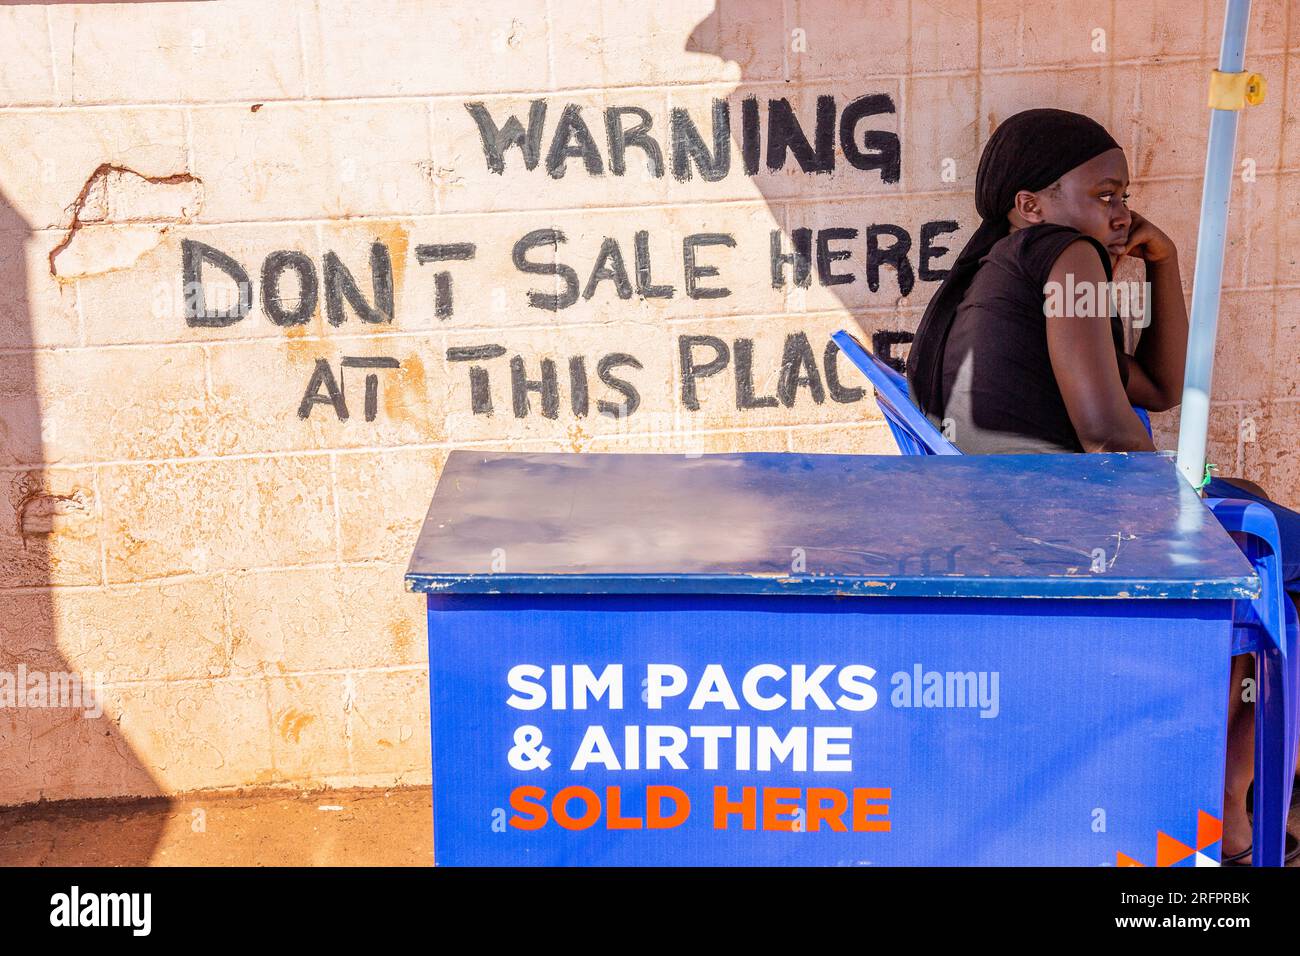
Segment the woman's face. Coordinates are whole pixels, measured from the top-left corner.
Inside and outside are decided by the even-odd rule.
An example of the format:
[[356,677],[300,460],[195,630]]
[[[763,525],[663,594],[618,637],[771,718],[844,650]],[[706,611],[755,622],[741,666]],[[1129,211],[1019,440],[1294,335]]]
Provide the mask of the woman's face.
[[[1130,214],[1125,202],[1129,180],[1127,164],[1122,148],[1113,148],[1072,169],[1051,186],[1037,193],[1022,192],[1018,196],[1017,213],[1029,223],[1046,222],[1068,225],[1097,240],[1107,247],[1113,264],[1123,253],[1131,222]],[[1037,203],[1022,203],[1022,197],[1033,196]]]

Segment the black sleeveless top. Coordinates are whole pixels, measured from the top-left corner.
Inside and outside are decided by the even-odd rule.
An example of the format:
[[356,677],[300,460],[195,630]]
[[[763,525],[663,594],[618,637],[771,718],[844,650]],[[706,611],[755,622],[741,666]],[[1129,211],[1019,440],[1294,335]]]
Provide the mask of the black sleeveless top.
[[[1047,343],[1044,287],[1056,258],[1074,241],[1082,237],[1093,244],[1100,254],[1108,283],[1113,278],[1110,260],[1104,245],[1067,225],[1043,223],[1014,231],[997,242],[982,259],[957,308],[943,356],[944,433],[966,454],[1083,452],[1054,376]],[[1127,385],[1128,372],[1123,323],[1111,307],[1111,325],[1121,380]]]

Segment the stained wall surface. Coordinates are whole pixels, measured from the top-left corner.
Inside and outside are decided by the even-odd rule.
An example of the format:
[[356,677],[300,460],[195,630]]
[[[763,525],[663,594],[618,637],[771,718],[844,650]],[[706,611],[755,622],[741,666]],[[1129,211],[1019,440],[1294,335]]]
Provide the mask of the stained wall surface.
[[[756,0],[401,2],[218,0],[214,2],[0,7],[0,530],[0,672],[103,675],[103,714],[36,705],[0,707],[0,803],[256,785],[390,785],[429,779],[427,660],[422,598],[402,590],[404,568],[448,449],[894,452],[864,381],[828,345],[830,332],[848,325],[900,357],[928,299],[976,223],[972,190],[980,149],[1000,120],[1026,107],[1055,106],[1093,115],[1127,150],[1133,206],[1174,238],[1190,294],[1208,116],[1204,101],[1222,22],[1222,1]],[[1300,506],[1300,261],[1300,10],[1282,0],[1255,0],[1247,65],[1269,79],[1268,101],[1241,115],[1215,379],[1210,460]],[[1158,446],[1175,446],[1177,414],[1157,416]]]

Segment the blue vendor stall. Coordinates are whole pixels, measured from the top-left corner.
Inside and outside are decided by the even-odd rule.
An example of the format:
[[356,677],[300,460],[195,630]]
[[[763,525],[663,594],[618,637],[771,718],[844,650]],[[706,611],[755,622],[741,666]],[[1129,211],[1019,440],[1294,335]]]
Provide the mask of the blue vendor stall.
[[1219,859],[1234,602],[1259,596],[1261,579],[1167,454],[908,457],[786,454],[655,455],[452,452],[441,476],[406,575],[407,587],[428,594],[435,859],[439,865],[1204,865]]

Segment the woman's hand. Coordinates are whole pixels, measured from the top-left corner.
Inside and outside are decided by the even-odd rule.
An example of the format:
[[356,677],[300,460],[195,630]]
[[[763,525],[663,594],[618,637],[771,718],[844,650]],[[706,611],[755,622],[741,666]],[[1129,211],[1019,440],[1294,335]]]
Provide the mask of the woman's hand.
[[[1143,216],[1130,210],[1131,218],[1129,234],[1125,244],[1125,254],[1144,259],[1150,297],[1147,307],[1150,324],[1142,331],[1130,363],[1129,385],[1133,387],[1132,402],[1152,410],[1165,410],[1175,407],[1182,401],[1188,333],[1188,320],[1176,249],[1169,237]],[[1143,374],[1134,374],[1133,365],[1139,365]]]
[[1145,260],[1148,263],[1166,262],[1177,257],[1177,251],[1173,242],[1165,233],[1136,211],[1130,210],[1131,224],[1124,254]]

